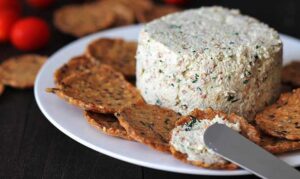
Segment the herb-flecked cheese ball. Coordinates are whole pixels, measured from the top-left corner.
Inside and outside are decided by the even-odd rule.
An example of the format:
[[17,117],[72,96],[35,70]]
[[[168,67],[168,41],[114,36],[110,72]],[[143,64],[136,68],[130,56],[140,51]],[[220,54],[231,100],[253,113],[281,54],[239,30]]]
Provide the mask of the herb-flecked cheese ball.
[[203,109],[209,107],[227,112],[234,112],[251,120],[255,114],[276,99],[279,95],[281,77],[282,57],[282,43],[277,32],[265,24],[249,16],[241,15],[239,11],[220,7],[204,7],[199,9],[189,10],[179,13],[172,14],[153,21],[145,25],[140,32],[137,54],[137,68],[136,72],[137,80],[137,86],[147,103],[159,105],[165,107],[170,108],[182,114],[186,114],[197,108]]

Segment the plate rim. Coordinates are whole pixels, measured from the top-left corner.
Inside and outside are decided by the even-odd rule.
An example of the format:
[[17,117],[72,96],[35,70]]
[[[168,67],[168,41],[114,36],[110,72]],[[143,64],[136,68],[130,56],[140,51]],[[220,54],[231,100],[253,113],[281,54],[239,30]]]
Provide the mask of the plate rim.
[[[235,176],[250,175],[251,173],[243,169],[233,170],[232,171],[228,170],[211,170],[207,173],[187,172],[182,170],[178,170],[174,171],[175,170],[167,166],[163,167],[154,165],[150,163],[143,161],[127,157],[123,155],[106,150],[96,146],[96,145],[86,141],[82,139],[66,129],[50,116],[43,105],[39,96],[39,84],[41,80],[42,73],[55,55],[60,53],[67,49],[71,46],[78,43],[83,42],[83,41],[96,38],[100,36],[106,36],[106,33],[112,33],[115,31],[120,31],[126,29],[137,28],[141,28],[143,24],[139,24],[137,25],[133,25],[115,28],[91,34],[82,38],[77,39],[67,44],[56,51],[50,56],[46,62],[39,71],[37,76],[35,80],[34,92],[34,96],[38,106],[41,111],[48,121],[63,133],[75,141],[95,151],[116,159],[129,163],[136,165],[142,166],[148,168],[159,170],[176,173],[195,175],[219,176]],[[288,35],[282,34],[279,35],[290,40],[298,42],[300,45],[300,40]]]

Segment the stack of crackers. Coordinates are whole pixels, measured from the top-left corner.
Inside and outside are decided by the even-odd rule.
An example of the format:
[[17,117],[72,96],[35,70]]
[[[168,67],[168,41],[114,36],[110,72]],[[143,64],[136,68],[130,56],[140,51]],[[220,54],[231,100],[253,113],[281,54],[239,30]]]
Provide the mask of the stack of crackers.
[[[169,144],[171,131],[177,126],[189,122],[192,116],[200,120],[203,118],[208,119],[212,119],[217,115],[223,116],[226,120],[240,123],[241,127],[241,134],[272,153],[277,154],[296,150],[300,150],[300,88],[296,89],[299,84],[299,62],[295,62],[291,65],[286,66],[283,70],[283,77],[284,81],[294,85],[294,90],[282,94],[277,102],[268,107],[257,115],[253,124],[251,124],[245,119],[237,115],[233,114],[228,115],[223,112],[210,109],[203,110],[197,109],[187,116],[183,116],[171,110],[155,105],[146,104],[139,92],[134,85],[135,73],[135,55],[137,46],[136,42],[121,39],[101,38],[92,42],[86,47],[85,54],[72,58],[54,73],[56,87],[47,89],[47,91],[55,94],[70,103],[82,109],[85,117],[90,124],[106,134],[128,140],[133,140],[149,146],[157,150],[173,154],[176,158],[194,165],[208,168],[219,169],[234,169],[238,167],[230,163],[226,163],[226,165],[198,163],[187,161],[186,155],[174,150]],[[298,78],[294,77],[298,74]]]
[[57,28],[63,32],[77,37],[81,37],[107,28],[128,25],[136,23],[142,23],[147,22],[165,15],[179,11],[179,9],[173,6],[165,5],[156,5],[150,0],[99,0],[97,1],[79,5],[68,5],[61,8],[56,11],[54,15],[54,23]]

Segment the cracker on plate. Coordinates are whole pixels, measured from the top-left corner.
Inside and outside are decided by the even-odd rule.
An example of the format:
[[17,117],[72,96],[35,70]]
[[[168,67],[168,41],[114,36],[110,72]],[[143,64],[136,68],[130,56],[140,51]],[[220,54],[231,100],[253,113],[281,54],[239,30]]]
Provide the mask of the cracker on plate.
[[138,17],[137,17],[139,22],[143,23],[148,22],[161,17],[166,15],[180,11],[180,9],[176,7],[167,5],[163,5],[159,6],[155,6],[150,10],[143,13],[140,13]]
[[300,87],[300,61],[294,61],[283,67],[282,74],[282,80],[284,83],[288,83],[293,85],[294,86]]
[[261,134],[261,141],[260,146],[262,147],[268,151],[274,154],[279,154],[292,151],[300,150],[300,141],[293,141],[285,139],[282,139],[267,135],[268,134]]
[[[176,123],[176,126],[180,126],[194,123],[193,119],[194,120],[198,120],[200,121],[205,119],[209,120],[213,120],[216,116],[222,117],[225,120],[229,121],[229,122],[234,124],[239,123],[240,129],[241,129],[240,133],[252,141],[256,143],[260,143],[260,136],[259,132],[255,129],[255,127],[250,124],[243,118],[235,114],[233,114],[227,115],[226,113],[209,108],[205,110],[202,110],[196,109],[189,114],[189,115],[181,117]],[[172,155],[176,158],[187,163],[189,163],[196,166],[213,169],[227,169],[229,170],[236,169],[238,166],[230,162],[226,161],[209,163],[204,161],[196,160],[189,160],[187,154],[178,151],[172,144],[170,148],[171,149]],[[199,139],[200,141],[200,136]]]
[[28,55],[23,55],[15,57],[10,58],[4,61],[0,66],[0,72],[1,80],[4,85],[7,85],[16,88],[24,89],[25,88],[31,88],[34,86],[34,82],[37,74],[39,70],[45,62],[47,58],[48,57],[38,55],[30,54],[26,54]]
[[131,140],[127,134],[126,130],[121,126],[117,118],[112,114],[104,114],[87,111],[86,112],[85,110],[84,115],[88,122],[90,124],[99,130],[106,134],[116,137],[122,138],[127,140]]
[[54,93],[68,102],[85,110],[97,112],[102,113],[113,113],[118,111],[124,107],[143,100],[137,89],[127,82],[121,73],[114,71],[110,66],[104,65],[99,65],[87,71],[71,75],[63,80],[59,88],[51,88],[46,90],[49,92]]
[[85,35],[105,29],[113,25],[115,21],[115,14],[103,5],[103,2],[93,2],[82,5],[68,5],[61,8],[55,11],[54,16],[54,23],[57,28],[63,32],[73,35],[77,37],[81,37]]
[[121,39],[101,38],[94,41],[88,45],[86,51],[86,55],[90,58],[100,62],[101,63],[109,65],[126,76],[127,77],[134,77],[135,75],[135,67],[136,63],[135,54],[136,56],[137,43],[132,41],[125,41]]
[[296,89],[291,92],[282,94],[279,99],[276,103],[268,107],[257,115],[255,119],[257,125],[261,130],[270,135],[276,137],[283,138],[291,140],[300,140],[300,89]]
[[139,142],[149,146],[157,150],[165,152],[170,152],[169,147],[169,141],[170,137],[169,135],[170,131],[174,128],[176,120],[180,117],[177,113],[171,110],[159,107],[160,106],[151,105],[143,103],[139,103],[125,108],[116,115],[120,123],[125,129],[130,137]]
[[54,80],[57,85],[60,85],[65,78],[71,75],[78,73],[83,72],[92,68],[97,64],[85,56],[83,55],[79,56],[77,56],[72,58],[66,63],[58,69],[56,71],[54,75]]

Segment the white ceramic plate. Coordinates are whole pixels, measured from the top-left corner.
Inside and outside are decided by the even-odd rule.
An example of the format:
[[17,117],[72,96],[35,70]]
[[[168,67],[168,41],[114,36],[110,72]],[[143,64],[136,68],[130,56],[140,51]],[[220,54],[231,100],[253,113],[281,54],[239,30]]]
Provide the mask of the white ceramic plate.
[[[232,171],[216,170],[209,170],[195,167],[181,162],[172,157],[171,155],[159,152],[139,143],[123,140],[105,135],[89,125],[84,118],[82,114],[82,110],[68,104],[54,95],[45,92],[46,87],[54,87],[53,78],[53,72],[72,57],[83,53],[87,44],[94,39],[101,37],[120,37],[129,40],[137,40],[141,26],[139,25],[120,28],[110,30],[94,34],[78,40],[64,47],[52,55],[40,71],[37,77],[34,90],[37,103],[41,110],[51,123],[60,130],[67,135],[78,142],[94,150],[115,158],[131,163],[155,169],[188,174],[207,175],[241,175],[250,174],[246,171],[241,169]],[[293,59],[300,59],[300,40],[284,35],[280,35],[284,43],[284,55],[285,63]],[[300,152],[279,156],[285,161],[291,165],[296,166],[300,166]]]

